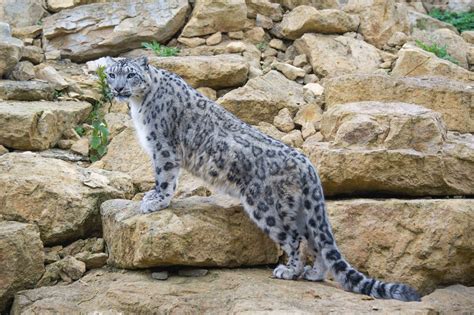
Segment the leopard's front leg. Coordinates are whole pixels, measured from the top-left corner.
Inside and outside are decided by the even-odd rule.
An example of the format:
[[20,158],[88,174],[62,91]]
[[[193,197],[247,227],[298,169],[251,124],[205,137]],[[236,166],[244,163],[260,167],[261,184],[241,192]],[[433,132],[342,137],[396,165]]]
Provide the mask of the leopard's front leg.
[[140,211],[143,213],[148,213],[160,210],[168,207],[175,192],[180,168],[180,162],[175,152],[171,148],[157,144],[157,149],[153,154],[153,161],[155,176],[155,188],[147,192],[143,198],[140,207]]

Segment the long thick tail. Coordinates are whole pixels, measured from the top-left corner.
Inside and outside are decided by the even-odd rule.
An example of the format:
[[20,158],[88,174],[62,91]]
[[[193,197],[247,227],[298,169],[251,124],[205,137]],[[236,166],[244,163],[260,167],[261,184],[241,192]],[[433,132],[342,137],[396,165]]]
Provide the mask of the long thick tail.
[[403,301],[420,301],[422,296],[413,288],[405,284],[397,283],[388,283],[368,277],[351,266],[342,256],[336,246],[332,248],[323,248],[322,255],[325,262],[333,274],[335,279],[342,285],[345,290],[363,294],[382,299],[395,299]]
[[405,284],[397,283],[388,283],[367,277],[349,264],[342,256],[335,242],[330,224],[327,219],[325,208],[323,214],[315,225],[316,218],[310,219],[308,226],[313,233],[314,237],[314,243],[309,245],[315,246],[316,257],[321,260],[325,267],[331,271],[335,279],[342,285],[345,290],[363,294],[382,299],[395,299],[403,301],[421,301],[421,295],[413,288]]

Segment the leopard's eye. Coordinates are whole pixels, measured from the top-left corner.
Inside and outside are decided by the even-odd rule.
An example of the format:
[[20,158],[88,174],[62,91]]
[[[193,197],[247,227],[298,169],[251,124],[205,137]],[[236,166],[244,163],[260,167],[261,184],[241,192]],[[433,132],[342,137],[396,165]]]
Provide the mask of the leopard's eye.
[[115,79],[115,74],[111,73],[110,72],[109,76],[111,79]]
[[128,79],[130,79],[134,77],[135,77],[136,74],[134,73],[129,73],[127,76]]

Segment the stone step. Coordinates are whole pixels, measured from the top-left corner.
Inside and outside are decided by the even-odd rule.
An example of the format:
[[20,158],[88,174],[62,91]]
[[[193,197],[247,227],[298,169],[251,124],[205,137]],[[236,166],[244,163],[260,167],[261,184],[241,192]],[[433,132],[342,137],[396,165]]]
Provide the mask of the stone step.
[[92,109],[92,104],[85,102],[62,101],[60,102],[31,102],[9,101],[0,101],[0,134],[0,144],[8,148],[22,150],[43,150],[55,146],[65,130],[75,127],[80,122],[84,121],[87,117]]
[[54,85],[47,82],[39,81],[22,81],[4,80],[0,80],[0,100],[6,100],[29,101],[37,101],[44,100],[51,101],[54,99],[55,87]]
[[288,314],[391,314],[395,313],[425,315],[437,313],[444,314],[466,314],[474,309],[474,288],[457,285],[437,290],[433,293],[424,297],[421,302],[403,302],[391,300],[374,300],[366,296],[344,291],[331,282],[319,283],[304,281],[285,281],[270,278],[271,269],[238,269],[230,270],[222,269],[212,270],[204,277],[191,278],[172,275],[167,281],[153,280],[149,272],[123,271],[116,272],[97,268],[78,281],[66,286],[45,287],[21,292],[17,294],[10,314],[77,313],[104,313],[147,314],[151,313],[162,314],[172,313],[181,314]]
[[12,303],[14,294],[20,290],[33,288],[45,270],[43,263],[44,255],[43,248],[38,229],[35,225],[11,221],[3,221],[0,214],[0,314],[6,314],[6,310]]
[[133,186],[130,177],[123,173],[83,168],[58,159],[50,158],[44,158],[34,153],[27,152],[23,153],[8,153],[0,156],[0,215],[3,219],[34,223],[39,227],[42,241],[47,245],[60,244],[95,234],[100,234],[100,219],[98,207],[102,201],[113,198],[131,198],[133,191]]
[[364,101],[395,102],[401,102],[417,104],[441,113],[448,130],[463,132],[474,132],[474,118],[472,108],[474,101],[474,85],[451,80],[446,78],[417,78],[403,77],[399,78],[385,75],[374,75],[353,75],[341,76],[324,81],[326,106],[330,108],[339,104]]
[[109,255],[108,264],[118,267],[131,269],[173,265],[233,267],[245,265],[257,265],[277,263],[279,255],[276,245],[268,238],[249,220],[239,202],[223,196],[195,197],[172,201],[170,207],[151,214],[145,215],[139,213],[139,202],[120,200],[111,200],[102,204],[101,209],[103,228],[103,235],[108,247]]

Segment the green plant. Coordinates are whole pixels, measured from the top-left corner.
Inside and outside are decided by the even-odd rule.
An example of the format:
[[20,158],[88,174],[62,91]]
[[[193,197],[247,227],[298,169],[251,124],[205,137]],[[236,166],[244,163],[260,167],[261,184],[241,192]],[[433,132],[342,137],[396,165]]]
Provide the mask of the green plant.
[[434,9],[428,14],[432,17],[447,23],[451,24],[458,29],[459,33],[467,30],[474,30],[474,11],[468,12],[459,13],[447,11],[442,11],[438,9]]
[[168,47],[164,45],[162,45],[155,41],[151,42],[143,42],[142,45],[144,48],[152,50],[153,52],[159,56],[166,57],[175,56],[179,53],[180,49],[176,47]]
[[447,46],[439,46],[438,44],[434,43],[430,45],[427,44],[419,40],[416,40],[416,45],[426,51],[433,53],[438,57],[445,60],[449,61],[455,64],[459,64],[459,62],[447,52]]
[[56,100],[63,96],[64,94],[65,93],[61,90],[59,90],[55,89],[53,93],[53,99]]
[[267,43],[265,42],[261,42],[256,44],[257,49],[258,49],[263,52],[267,47]]
[[82,125],[80,126],[76,126],[74,129],[78,135],[82,137],[85,133],[85,130],[83,126]]
[[89,145],[89,156],[91,161],[94,162],[101,159],[107,152],[107,147],[109,139],[109,130],[100,108],[106,103],[112,101],[112,95],[106,80],[105,67],[101,66],[97,70],[98,80],[97,82],[100,93],[100,99],[93,104],[93,109],[91,112],[89,119],[92,126],[92,133]]

